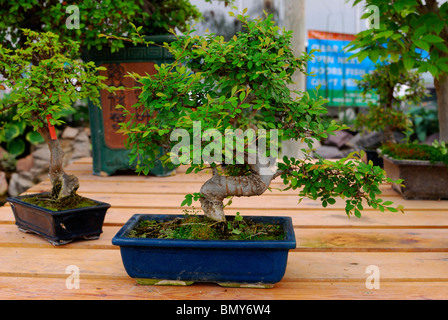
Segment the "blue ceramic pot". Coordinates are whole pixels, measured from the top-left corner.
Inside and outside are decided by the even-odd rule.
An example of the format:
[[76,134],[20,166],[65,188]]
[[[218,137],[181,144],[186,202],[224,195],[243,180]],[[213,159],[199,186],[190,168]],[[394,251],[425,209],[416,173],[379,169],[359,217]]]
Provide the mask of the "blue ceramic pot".
[[251,219],[255,222],[280,224],[284,228],[286,235],[284,240],[271,240],[267,241],[247,240],[194,240],[130,238],[126,235],[142,220],[167,221],[176,217],[183,217],[174,215],[159,215],[139,214],[133,216],[121,229],[112,240],[112,244],[120,246],[121,254],[124,266],[129,276],[136,279],[139,284],[163,284],[184,285],[196,282],[213,282],[226,286],[271,287],[282,279],[285,272],[289,250],[296,247],[296,242],[291,217],[259,217],[245,216],[245,219]]

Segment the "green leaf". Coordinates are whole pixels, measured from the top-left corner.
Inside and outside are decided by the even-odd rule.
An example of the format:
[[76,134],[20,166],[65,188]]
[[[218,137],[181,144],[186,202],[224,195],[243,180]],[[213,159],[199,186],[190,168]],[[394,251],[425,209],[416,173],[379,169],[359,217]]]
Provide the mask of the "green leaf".
[[237,235],[241,234],[243,232],[238,229],[233,229],[232,232],[233,233]]
[[16,138],[20,135],[20,128],[16,124],[12,124],[10,123],[6,125],[4,129],[4,138],[6,142],[9,142]]
[[241,93],[239,97],[241,102],[243,102],[246,97],[246,93],[244,91],[242,92]]
[[27,133],[26,138],[26,140],[30,142],[31,144],[35,145],[40,144],[45,142],[44,138],[37,132],[36,131],[32,131],[32,132]]
[[437,63],[437,67],[441,70],[446,73],[448,73],[448,64],[446,63]]
[[393,76],[398,77],[399,75],[399,71],[398,64],[396,63],[392,63],[390,66],[390,71]]
[[369,52],[367,51],[361,51],[355,55],[359,56],[358,57],[358,61],[361,62],[367,58],[369,54]]
[[233,96],[237,90],[238,88],[238,86],[234,86],[231,91],[231,95]]
[[426,41],[427,42],[433,43],[440,42],[444,42],[444,40],[440,37],[432,34],[428,34],[428,35],[423,36],[422,40]]
[[420,40],[415,40],[414,42],[416,46],[424,50],[429,52],[430,48],[430,46],[427,42]]
[[243,217],[241,216],[239,212],[237,212],[235,218],[234,217],[235,221],[241,222],[242,220],[243,222]]
[[17,157],[21,155],[25,150],[25,142],[21,139],[16,139],[9,142],[8,141],[7,148],[7,152],[15,157]]
[[403,62],[406,69],[408,70],[412,69],[413,65],[414,67],[415,60],[413,58],[406,56],[403,58]]

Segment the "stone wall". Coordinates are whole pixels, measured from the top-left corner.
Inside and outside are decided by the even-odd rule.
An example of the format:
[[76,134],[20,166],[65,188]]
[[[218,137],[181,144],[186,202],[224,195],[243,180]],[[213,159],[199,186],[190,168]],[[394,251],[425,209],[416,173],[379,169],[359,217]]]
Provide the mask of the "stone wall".
[[[34,185],[48,178],[48,172],[50,160],[50,152],[46,144],[33,146],[31,152],[28,156],[18,160],[16,166],[15,172],[6,172],[0,171],[0,195],[17,196],[30,188]],[[76,128],[70,127],[66,127],[61,133],[59,137],[60,142],[65,154],[65,159],[64,167],[78,159],[86,157],[91,157],[90,129],[82,127]],[[0,156],[2,156],[2,150],[0,150]]]

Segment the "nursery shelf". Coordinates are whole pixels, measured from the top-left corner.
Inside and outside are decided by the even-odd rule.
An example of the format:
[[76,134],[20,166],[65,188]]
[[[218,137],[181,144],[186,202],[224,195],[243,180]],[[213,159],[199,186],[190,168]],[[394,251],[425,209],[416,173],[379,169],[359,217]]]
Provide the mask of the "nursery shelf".
[[[361,219],[347,217],[344,210],[344,200],[340,199],[332,206],[323,209],[318,202],[304,200],[298,205],[298,197],[291,191],[282,193],[274,189],[260,197],[235,199],[227,211],[229,215],[239,212],[243,215],[265,215],[292,216],[298,247],[290,252],[284,279],[271,289],[237,288],[224,288],[212,283],[196,283],[190,286],[141,286],[128,276],[122,264],[119,248],[111,243],[113,237],[124,223],[133,215],[139,213],[168,214],[182,214],[180,205],[185,193],[197,192],[210,175],[204,174],[185,174],[185,168],[181,167],[173,177],[146,177],[133,174],[108,176],[92,176],[92,158],[84,158],[66,168],[67,173],[76,174],[81,184],[78,194],[111,204],[104,221],[103,232],[98,240],[76,241],[63,246],[55,247],[38,236],[20,232],[15,224],[12,210],[8,204],[0,208],[0,299],[138,299],[245,300],[354,299],[448,299],[448,201],[427,201],[405,200],[388,185],[382,186],[383,198],[404,206],[405,213],[382,213],[376,210],[366,208]],[[79,271],[79,288],[71,288],[66,282],[75,267]],[[26,193],[35,193],[50,190],[50,181],[45,181],[29,189]],[[370,286],[370,281],[376,274],[379,288]],[[280,181],[274,181],[272,187],[281,186]]]

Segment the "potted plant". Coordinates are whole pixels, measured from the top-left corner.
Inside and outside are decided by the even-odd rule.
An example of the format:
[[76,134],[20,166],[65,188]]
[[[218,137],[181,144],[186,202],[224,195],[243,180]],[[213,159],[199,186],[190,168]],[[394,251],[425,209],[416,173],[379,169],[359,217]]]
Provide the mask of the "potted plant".
[[384,168],[389,178],[402,180],[402,184],[392,184],[393,189],[400,193],[404,199],[411,200],[433,200],[448,199],[448,191],[446,187],[448,183],[448,150],[445,142],[439,142],[436,140],[430,145],[416,143],[388,144],[382,146],[380,151],[384,161]]
[[[172,62],[169,52],[160,46],[135,46],[119,40],[113,41],[97,36],[101,34],[128,35],[133,31],[133,24],[141,26],[141,33],[147,35],[150,40],[159,44],[173,40],[168,31],[171,27],[183,33],[188,24],[202,17],[199,9],[187,0],[114,0],[98,1],[84,0],[71,3],[67,1],[51,0],[38,1],[26,0],[18,2],[0,0],[0,42],[9,47],[19,46],[26,41],[19,28],[25,28],[41,32],[50,31],[59,35],[62,41],[69,39],[81,42],[80,50],[73,53],[86,61],[93,61],[96,65],[106,67],[99,73],[106,77],[105,82],[109,85],[123,85],[128,87],[135,86],[132,79],[122,77],[129,72],[139,72],[143,75],[155,73],[154,65]],[[91,131],[93,164],[93,174],[98,175],[104,174],[109,175],[121,170],[133,169],[136,165],[128,161],[128,150],[125,143],[126,137],[117,132],[119,122],[127,120],[124,113],[114,107],[117,105],[132,106],[137,100],[139,89],[129,91],[118,91],[112,94],[105,90],[100,91],[101,110],[90,101],[89,110]],[[172,175],[172,171],[159,164],[150,170],[152,174],[160,176]],[[150,114],[140,113],[134,117],[133,121],[146,122]],[[234,0],[216,0],[228,5]]]
[[398,73],[392,72],[393,64],[377,65],[373,73],[365,76],[359,84],[364,93],[375,90],[379,96],[379,104],[369,104],[369,109],[367,113],[358,114],[356,125],[359,127],[384,133],[380,144],[376,146],[378,150],[366,150],[373,159],[381,160],[381,164],[384,168],[388,177],[394,180],[401,179],[402,183],[392,185],[393,189],[400,193],[406,199],[435,199],[448,198],[445,186],[448,181],[448,172],[443,161],[445,149],[438,142],[432,146],[415,143],[398,143],[395,138],[394,132],[404,133],[408,142],[413,132],[413,124],[408,113],[403,110],[405,104],[418,104],[426,94],[422,80],[417,73],[412,73],[405,70]]
[[[286,267],[288,251],[296,246],[290,217],[225,217],[224,208],[229,205],[233,197],[249,197],[263,195],[275,178],[281,178],[287,189],[297,190],[299,198],[319,199],[324,207],[336,203],[335,197],[344,196],[346,214],[360,217],[364,204],[383,210],[397,211],[402,209],[378,198],[380,183],[387,181],[381,168],[360,161],[354,156],[336,161],[286,158],[277,163],[277,141],[283,139],[302,139],[311,145],[313,138],[324,138],[338,129],[334,121],[326,122],[321,115],[327,112],[322,98],[313,99],[301,91],[295,99],[287,86],[294,72],[306,72],[305,64],[311,57],[306,53],[299,57],[294,57],[290,44],[292,33],[278,28],[269,16],[265,19],[250,20],[244,13],[237,17],[245,29],[228,41],[213,35],[197,36],[189,33],[167,46],[176,61],[158,66],[154,76],[129,75],[141,84],[139,108],[128,112],[140,112],[142,108],[154,115],[147,124],[127,122],[121,124],[121,130],[129,136],[131,160],[137,161],[137,172],[147,174],[158,155],[160,148],[168,151],[160,157],[176,165],[188,163],[187,173],[209,170],[213,175],[198,192],[186,195],[182,205],[191,206],[194,200],[199,200],[204,215],[194,214],[177,216],[137,215],[131,218],[113,238],[112,244],[120,246],[124,266],[130,276],[142,283],[157,284],[186,284],[198,281],[212,281],[228,286],[243,286],[270,287],[282,278]],[[245,224],[267,224],[281,229],[284,234],[280,239],[254,240],[254,233],[245,233]],[[195,237],[183,238],[188,226],[202,226],[208,225],[214,235],[211,240]],[[243,235],[238,239],[219,240],[215,233]],[[179,231],[166,227],[179,224]]]
[[87,97],[98,104],[98,89],[104,89],[103,77],[97,75],[98,69],[91,63],[84,63],[70,58],[79,48],[79,43],[68,40],[64,43],[59,41],[59,36],[50,32],[40,33],[23,29],[26,40],[20,48],[10,49],[0,46],[0,72],[4,79],[2,83],[11,89],[9,108],[16,107],[16,112],[13,120],[21,120],[28,123],[42,136],[49,148],[51,155],[49,175],[52,186],[51,192],[40,194],[7,198],[12,207],[19,229],[40,234],[55,245],[66,243],[76,238],[96,238],[100,235],[105,213],[110,205],[81,197],[76,194],[79,184],[77,177],[65,173],[62,166],[64,155],[54,126],[61,123],[60,111],[72,108],[73,101]]
[[412,104],[419,103],[425,95],[425,89],[421,80],[418,74],[409,72],[396,73],[392,71],[393,65],[386,62],[382,63],[378,63],[372,73],[366,74],[358,84],[364,95],[375,92],[379,98],[377,103],[369,102],[368,108],[367,112],[362,112],[358,114],[355,122],[355,128],[359,130],[379,133],[381,137],[378,142],[373,145],[363,148],[367,155],[367,160],[373,160],[375,165],[383,166],[383,160],[379,157],[376,149],[385,143],[397,143],[395,133],[399,133],[409,137],[412,132],[412,122],[404,109],[405,104],[410,103]]
[[[411,70],[415,70],[419,73],[429,72],[434,77],[434,85],[437,96],[439,131],[439,141],[447,143],[448,139],[448,62],[446,42],[448,38],[448,32],[444,27],[448,12],[448,4],[435,1],[397,1],[390,5],[390,3],[378,0],[365,0],[364,7],[375,12],[371,15],[366,13],[363,17],[369,21],[369,26],[373,22],[377,24],[357,34],[355,40],[350,43],[351,50],[355,52],[353,56],[362,61],[367,55],[373,61],[391,59],[391,70],[395,75]],[[419,190],[430,188],[434,183],[428,174],[429,167],[421,173],[425,176],[421,178],[412,177],[420,171],[413,167],[412,172],[404,182],[405,190],[410,190],[410,180],[415,178],[421,184]],[[434,199],[447,197],[443,194],[429,193],[425,191],[421,197]],[[405,197],[420,198],[416,193]],[[377,13],[381,11],[381,23],[379,23]],[[353,5],[358,4],[360,0],[354,0]],[[433,168],[439,165],[428,163]],[[420,153],[415,150],[409,153]],[[401,155],[397,159],[403,159]]]
[[365,93],[375,89],[380,98],[378,104],[370,104],[368,112],[364,114],[359,114],[357,118],[357,126],[384,133],[383,138],[377,146],[377,150],[367,150],[373,159],[380,160],[389,178],[395,180],[399,179],[404,182],[397,184],[392,184],[393,189],[400,193],[406,199],[439,199],[448,197],[445,186],[448,181],[448,172],[443,162],[444,152],[443,143],[439,145],[436,141],[435,146],[421,145],[414,143],[397,143],[393,132],[400,132],[405,134],[408,142],[413,132],[413,124],[409,115],[402,109],[404,103],[417,104],[426,94],[422,81],[417,73],[411,73],[405,70],[397,74],[391,70],[392,64],[377,66],[373,73],[365,76],[359,85]]

